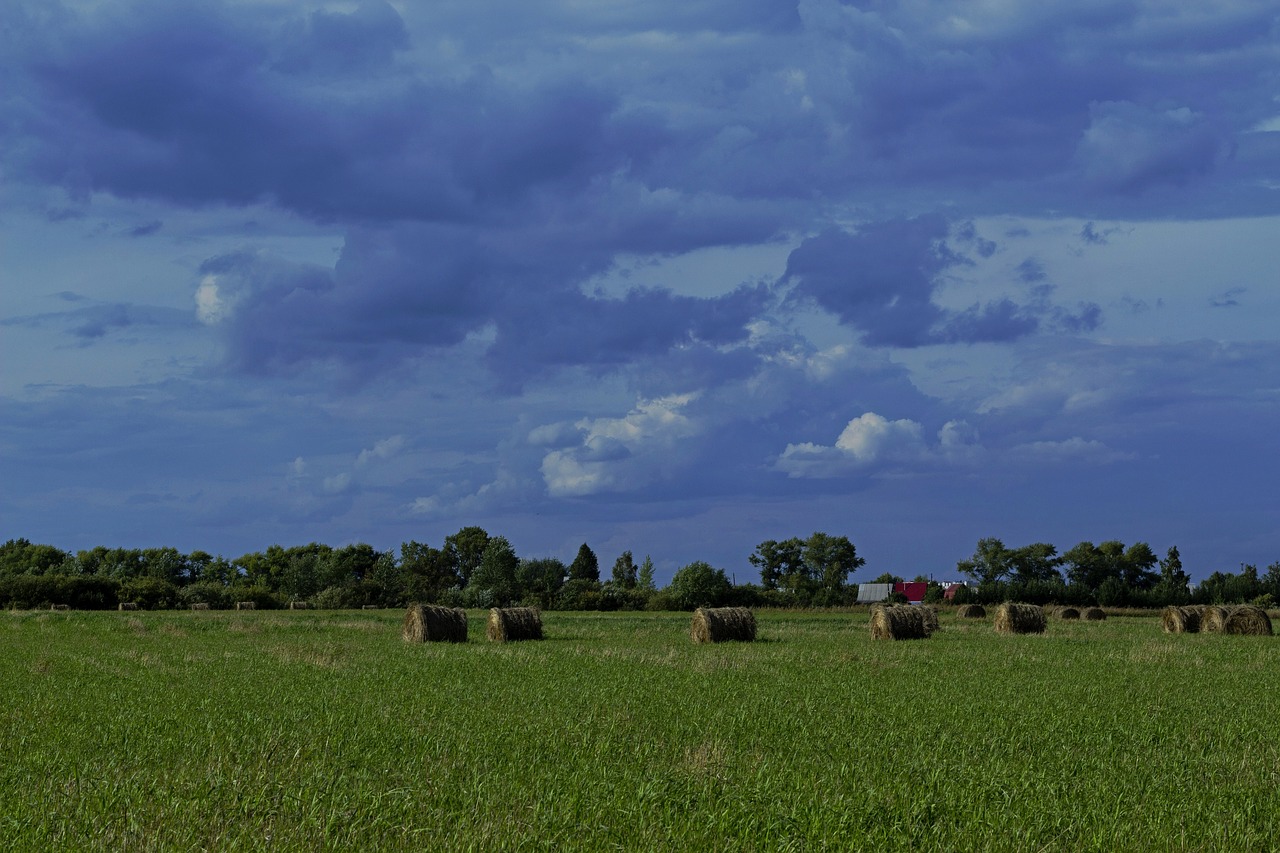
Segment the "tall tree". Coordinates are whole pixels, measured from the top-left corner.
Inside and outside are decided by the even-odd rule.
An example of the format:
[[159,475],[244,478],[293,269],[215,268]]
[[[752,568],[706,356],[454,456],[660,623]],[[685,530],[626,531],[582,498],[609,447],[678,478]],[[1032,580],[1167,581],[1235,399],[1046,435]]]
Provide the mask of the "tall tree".
[[652,592],[656,590],[654,578],[654,567],[653,562],[650,556],[646,555],[639,569],[637,581],[637,588],[646,592]]
[[580,547],[575,558],[569,567],[569,581],[582,580],[599,582],[600,576],[598,560],[595,554],[584,541]]
[[496,602],[504,604],[514,599],[517,593],[517,570],[520,562],[513,548],[505,537],[497,536],[490,539],[470,580],[469,587],[479,590],[487,589],[491,591]]
[[1164,559],[1160,561],[1160,567],[1161,583],[1166,587],[1172,590],[1186,590],[1190,582],[1190,576],[1184,571],[1178,548],[1174,545],[1169,548]]
[[759,544],[754,552],[748,558],[749,562],[760,571],[762,585],[767,589],[778,589],[780,585],[793,588],[806,577],[806,568],[804,558],[804,542],[798,538],[791,538],[783,541],[767,540]]
[[732,587],[723,570],[717,569],[702,561],[696,561],[678,570],[674,575],[669,590],[672,597],[682,609],[692,610],[704,606],[715,606],[723,603]]
[[1008,576],[1012,569],[1010,552],[1000,539],[994,537],[980,538],[972,558],[957,562],[957,570],[980,583],[989,583],[1001,580]]
[[407,594],[412,598],[430,602],[438,602],[445,590],[462,585],[463,580],[457,569],[455,562],[444,550],[411,540],[400,545],[400,566],[406,574]]
[[637,585],[637,574],[638,570],[631,551],[627,550],[620,555],[615,562],[612,569],[612,581],[623,588],[628,589],[634,589]]
[[1060,581],[1061,577],[1057,568],[1061,563],[1061,558],[1057,557],[1057,550],[1054,545],[1047,543],[1036,543],[1007,551],[1011,580],[1022,582],[1039,582]]
[[803,557],[807,577],[827,592],[834,593],[843,589],[847,583],[848,575],[865,564],[865,560],[857,555],[855,546],[846,536],[833,536],[820,532],[815,532],[804,542]]
[[478,566],[489,541],[489,535],[483,528],[476,526],[469,526],[461,529],[456,533],[446,537],[443,549],[457,574],[465,584],[469,583],[472,574]]

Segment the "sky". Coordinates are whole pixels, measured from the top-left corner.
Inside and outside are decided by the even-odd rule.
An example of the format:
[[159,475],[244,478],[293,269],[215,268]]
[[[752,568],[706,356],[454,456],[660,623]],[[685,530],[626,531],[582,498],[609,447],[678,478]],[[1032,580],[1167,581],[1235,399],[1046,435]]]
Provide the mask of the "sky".
[[1280,561],[1280,287],[1280,10],[1272,0],[859,0],[315,2],[311,0],[7,0],[0,40],[0,534],[68,548],[169,546],[235,556],[272,545],[431,542],[472,524],[509,539],[520,555],[571,558],[585,540],[607,568],[624,549],[652,556],[661,582],[682,564],[705,559],[741,582],[757,579],[747,559],[759,542],[823,532],[850,537],[867,564],[851,580],[889,573],[949,578],[984,536],[1009,544],[1145,541],[1160,555],[1175,545],[1192,577]]

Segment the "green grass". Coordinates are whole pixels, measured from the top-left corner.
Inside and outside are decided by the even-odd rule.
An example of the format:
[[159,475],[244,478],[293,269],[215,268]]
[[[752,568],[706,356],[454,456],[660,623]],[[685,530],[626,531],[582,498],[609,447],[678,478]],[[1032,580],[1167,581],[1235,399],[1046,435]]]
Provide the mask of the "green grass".
[[544,614],[545,642],[496,646],[483,641],[483,613],[472,613],[470,644],[406,645],[399,638],[400,612],[380,612],[0,613],[0,839],[8,849],[194,850],[319,849],[630,850],[1273,850],[1280,846],[1279,638],[1163,635],[1157,618],[1113,618],[1104,623],[1051,621],[1046,636],[996,637],[988,622],[962,623],[944,615],[942,630],[927,642],[871,642],[864,614],[760,613],[759,643],[692,646],[686,614]]

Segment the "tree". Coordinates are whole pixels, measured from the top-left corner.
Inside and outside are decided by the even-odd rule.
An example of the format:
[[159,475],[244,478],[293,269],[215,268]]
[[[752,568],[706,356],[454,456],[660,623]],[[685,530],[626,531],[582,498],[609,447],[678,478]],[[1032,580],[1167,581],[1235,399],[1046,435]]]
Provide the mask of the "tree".
[[717,569],[702,561],[696,561],[677,570],[668,589],[673,601],[682,609],[691,610],[704,606],[716,606],[722,604],[729,594],[731,585],[723,570]]
[[411,540],[400,545],[400,566],[406,577],[406,593],[410,599],[428,602],[439,602],[445,590],[462,585],[463,579],[457,570],[455,562],[445,550]]
[[650,556],[647,554],[639,569],[637,581],[637,588],[643,591],[648,592],[656,591],[656,587],[654,579],[654,566]]
[[612,569],[612,582],[624,589],[634,589],[637,585],[637,569],[631,550],[626,550],[616,560]]
[[365,543],[356,543],[331,551],[321,567],[321,583],[323,587],[331,587],[364,580],[373,570],[381,555],[372,546]]
[[989,537],[980,539],[972,557],[957,563],[957,570],[981,584],[997,582],[1006,577],[1012,570],[1011,553],[998,538]]
[[747,560],[760,571],[762,587],[772,590],[778,589],[780,584],[792,589],[805,577],[804,544],[799,538],[791,538],[783,541],[767,540],[759,544],[754,552]]
[[1120,562],[1121,578],[1131,590],[1151,590],[1160,579],[1160,574],[1153,570],[1159,560],[1146,542],[1138,542],[1126,549]]
[[1061,558],[1056,556],[1057,550],[1054,545],[1047,543],[1035,543],[1008,551],[1008,564],[1011,574],[1010,580],[1023,583],[1062,581],[1057,567],[1061,564]]
[[536,598],[544,609],[550,608],[565,583],[567,568],[561,560],[554,558],[523,559],[517,571],[518,584],[525,593]]
[[569,580],[583,580],[599,582],[600,576],[598,560],[595,554],[584,541],[580,547],[575,558],[569,567]]
[[845,588],[849,574],[865,564],[865,560],[857,556],[855,547],[846,536],[833,536],[820,532],[815,532],[804,542],[803,559],[807,577],[828,593],[837,593]]
[[508,604],[517,594],[517,571],[520,561],[506,537],[498,536],[490,539],[470,580],[469,587],[476,590],[489,590],[495,602],[501,605]]
[[490,537],[482,527],[470,526],[461,529],[453,535],[446,537],[443,549],[457,575],[461,578],[464,585],[469,583],[472,574],[479,564]]

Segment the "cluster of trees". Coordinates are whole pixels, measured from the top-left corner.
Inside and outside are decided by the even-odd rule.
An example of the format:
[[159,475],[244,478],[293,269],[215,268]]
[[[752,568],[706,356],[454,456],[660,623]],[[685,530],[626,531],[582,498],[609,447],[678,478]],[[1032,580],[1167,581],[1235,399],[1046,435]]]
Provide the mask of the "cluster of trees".
[[[569,565],[556,558],[519,558],[508,540],[471,525],[445,538],[439,547],[412,541],[401,544],[398,554],[360,543],[337,548],[317,543],[287,548],[277,545],[230,560],[201,551],[184,554],[173,548],[132,549],[99,547],[74,553],[16,538],[0,545],[0,607],[35,607],[56,603],[87,609],[109,607],[126,600],[154,610],[203,603],[222,608],[246,600],[266,609],[300,599],[321,608],[403,605],[415,601],[470,607],[527,604],[550,610],[692,609],[698,606],[842,606],[856,602],[857,588],[848,578],[865,563],[848,537],[816,532],[804,539],[765,540],[747,559],[759,571],[760,583],[733,584],[724,571],[699,560],[679,569],[665,589],[655,586],[653,561],[647,556],[638,564],[629,550],[617,557],[608,576],[603,578],[598,557],[585,542]],[[1273,563],[1262,575],[1250,564],[1238,574],[1215,572],[1192,591],[1176,546],[1159,559],[1147,543],[1082,542],[1062,554],[1048,542],[1010,548],[997,538],[984,538],[956,569],[974,582],[957,592],[956,602],[995,603],[1006,600],[1080,605],[1131,606],[1255,601],[1267,605],[1280,600],[1280,563]],[[944,590],[934,582],[925,600],[941,600]],[[892,582],[904,579],[885,572],[871,582]]]
[[1007,600],[1078,605],[1157,607],[1173,604],[1257,602],[1267,606],[1280,599],[1280,563],[1273,563],[1261,578],[1255,565],[1243,565],[1239,574],[1215,572],[1193,590],[1176,545],[1169,548],[1161,560],[1145,541],[1128,545],[1114,539],[1097,544],[1086,540],[1060,554],[1051,543],[1039,543],[1008,549],[999,538],[981,538],[972,557],[957,563],[957,570],[976,582],[976,586],[959,591],[956,602],[994,603]]

